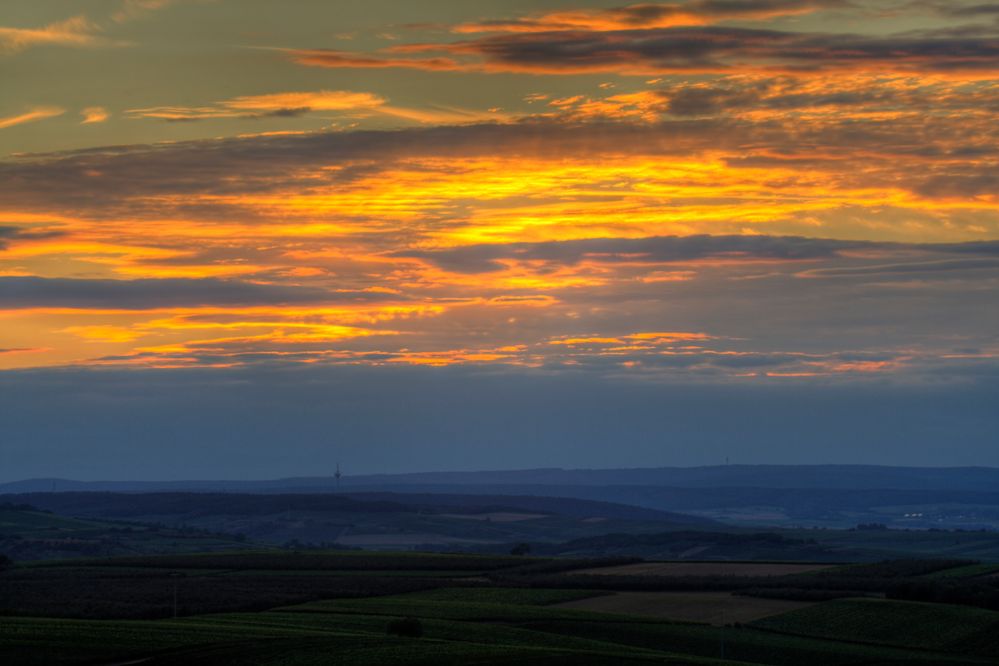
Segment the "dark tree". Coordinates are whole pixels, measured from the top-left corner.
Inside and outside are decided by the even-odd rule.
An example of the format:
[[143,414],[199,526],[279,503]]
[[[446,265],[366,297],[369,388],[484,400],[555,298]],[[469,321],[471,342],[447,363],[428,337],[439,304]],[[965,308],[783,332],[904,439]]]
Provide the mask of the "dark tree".
[[418,618],[412,617],[394,619],[387,624],[387,634],[404,637],[417,638],[423,636],[423,629],[421,621]]
[[519,543],[510,550],[510,554],[516,556],[522,556],[526,555],[531,552],[531,545],[528,543]]
[[0,571],[13,567],[13,561],[6,555],[0,553]]

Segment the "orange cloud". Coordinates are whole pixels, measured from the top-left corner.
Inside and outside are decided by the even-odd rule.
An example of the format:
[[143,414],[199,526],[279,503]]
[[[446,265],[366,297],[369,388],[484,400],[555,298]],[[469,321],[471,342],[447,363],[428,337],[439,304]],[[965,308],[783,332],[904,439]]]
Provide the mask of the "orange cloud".
[[116,23],[124,23],[141,17],[149,13],[166,8],[170,5],[175,4],[179,0],[122,0],[120,7],[111,16],[112,21]]
[[65,113],[64,109],[57,107],[37,107],[27,112],[12,116],[0,117],[0,129],[11,127],[22,124],[59,116]]
[[465,64],[450,58],[424,58],[416,59],[386,58],[335,50],[317,49],[288,50],[289,57],[295,62],[302,65],[332,68],[380,69],[393,68],[406,68],[437,71],[480,71],[481,67],[474,64]]
[[91,325],[89,326],[75,326],[67,327],[64,331],[82,338],[89,341],[112,342],[116,342],[128,343],[140,338],[143,334],[130,328],[108,325]]
[[97,34],[99,27],[84,16],[80,15],[61,21],[55,22],[41,28],[22,28],[0,27],[0,52],[15,53],[36,46],[50,45],[83,47],[99,45],[105,43]]
[[[1,347],[46,349],[45,353],[4,355],[3,367],[71,363],[164,367],[226,367],[278,359],[284,363],[416,364],[490,364],[649,376],[862,376],[877,371],[902,375],[921,363],[956,362],[982,346],[976,338],[958,348],[868,350],[847,330],[817,353],[794,351],[802,320],[817,330],[840,332],[836,312],[864,306],[845,299],[843,284],[862,284],[879,305],[895,303],[885,292],[919,289],[947,271],[947,286],[925,293],[984,299],[996,264],[986,243],[943,249],[912,241],[976,241],[999,234],[999,217],[989,185],[994,129],[984,116],[962,111],[990,94],[941,80],[843,78],[839,90],[826,78],[731,77],[700,82],[666,82],[661,89],[564,100],[547,120],[388,132],[279,134],[19,158],[0,164],[0,280],[18,276],[59,281],[42,289],[23,280],[0,284]],[[323,92],[235,97],[219,109],[254,114],[304,102],[335,109],[376,101]],[[635,115],[681,112],[668,107],[678,98],[686,111],[706,109],[723,120],[650,121]],[[897,105],[920,102],[940,91],[938,112],[926,118],[881,115]],[[968,178],[969,196],[954,180],[919,189],[928,177]],[[913,151],[914,131],[924,131],[927,143]]]
[[884,74],[932,74],[982,80],[996,78],[996,43],[987,33],[965,32],[960,34],[898,33],[889,25],[885,34],[816,32],[751,28],[718,24],[729,19],[756,20],[811,12],[827,8],[850,7],[849,3],[836,0],[805,2],[800,0],[723,3],[706,0],[682,4],[640,4],[605,10],[584,10],[544,14],[521,19],[484,21],[456,25],[452,31],[477,36],[459,41],[403,44],[366,53],[316,49],[287,51],[298,64],[331,68],[410,68],[443,72],[491,72],[560,75],[603,73],[632,76],[719,74],[785,74],[806,76],[822,72]]
[[110,115],[105,108],[96,106],[82,109],[80,113],[84,117],[80,124],[93,124],[105,122],[110,116]]
[[811,13],[828,8],[842,7],[845,3],[835,0],[769,0],[762,2],[751,0],[739,3],[704,0],[692,0],[685,3],[642,3],[604,9],[561,11],[539,14],[513,20],[498,20],[464,23],[453,27],[452,31],[458,33],[512,32],[523,33],[576,30],[601,31],[647,29],[705,25],[733,19],[758,20]]
[[130,118],[150,118],[172,121],[189,121],[226,118],[265,118],[290,117],[319,112],[332,112],[345,114],[352,117],[388,116],[421,123],[443,123],[454,124],[508,120],[508,116],[497,111],[478,111],[456,108],[411,108],[389,105],[386,99],[373,93],[321,90],[305,92],[288,92],[236,97],[211,106],[195,107],[177,107],[171,106],[131,109],[125,112]]
[[242,96],[220,102],[214,106],[200,107],[158,107],[131,109],[125,112],[131,117],[142,117],[169,120],[195,120],[215,118],[256,117],[294,115],[314,111],[361,111],[375,109],[385,104],[384,98],[370,93],[321,90],[306,92],[289,92],[247,96]]

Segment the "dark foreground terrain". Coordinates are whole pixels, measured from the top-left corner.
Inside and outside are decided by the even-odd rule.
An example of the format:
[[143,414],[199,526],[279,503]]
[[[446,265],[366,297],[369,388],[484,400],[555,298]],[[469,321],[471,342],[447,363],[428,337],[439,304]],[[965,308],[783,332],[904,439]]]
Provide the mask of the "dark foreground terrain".
[[746,663],[782,665],[911,664],[987,664],[999,662],[999,589],[991,577],[999,567],[960,560],[909,560],[857,565],[715,562],[643,562],[632,559],[580,559],[417,553],[235,551],[220,553],[140,556],[40,562],[10,566],[0,573],[0,664],[379,664],[701,664]]
[[119,666],[130,664],[372,664],[771,664],[776,665],[999,664],[999,533],[986,529],[911,529],[874,522],[847,528],[733,525],[659,508],[580,498],[415,492],[287,493],[65,491],[2,496],[0,518],[0,664]]

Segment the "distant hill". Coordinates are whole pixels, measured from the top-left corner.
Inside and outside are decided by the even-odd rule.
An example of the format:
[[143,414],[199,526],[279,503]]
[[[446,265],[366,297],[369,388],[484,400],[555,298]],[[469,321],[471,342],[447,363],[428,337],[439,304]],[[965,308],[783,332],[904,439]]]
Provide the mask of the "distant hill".
[[706,526],[717,522],[704,518],[686,514],[606,501],[589,500],[570,497],[549,497],[538,494],[526,495],[450,494],[430,493],[373,492],[353,493],[346,496],[359,500],[393,502],[432,507],[441,510],[467,512],[489,510],[493,511],[512,508],[521,511],[538,512],[577,518],[603,518],[623,520],[668,522],[677,525],[691,525]]
[[350,486],[391,484],[396,485],[526,485],[605,486],[616,485],[665,486],[687,488],[730,487],[781,488],[940,490],[990,491],[999,490],[999,469],[981,467],[941,468],[869,466],[865,465],[728,465],[687,468],[673,467],[629,469],[547,469],[470,472],[447,472],[389,475],[374,475],[351,477],[345,480]]
[[459,549],[489,546],[510,549],[503,544],[556,542],[613,532],[644,532],[669,530],[724,529],[723,525],[707,518],[611,503],[568,498],[468,495],[395,494],[391,493],[313,494],[178,492],[161,493],[51,492],[4,496],[10,501],[86,521],[110,521],[160,530],[169,529],[185,533],[227,535],[229,539],[292,548],[331,548],[354,547],[389,550],[410,549]]
[[0,502],[0,552],[15,560],[34,560],[85,557],[186,552],[204,552],[243,549],[247,545],[233,535],[212,533],[204,530],[179,530],[162,526],[142,525],[61,515],[22,503]]
[[350,514],[397,513],[481,514],[508,511],[530,512],[578,518],[597,518],[668,523],[680,526],[705,526],[718,524],[706,518],[615,503],[556,497],[518,496],[407,494],[397,493],[297,494],[170,493],[65,492],[61,493],[31,493],[7,496],[8,501],[24,503],[63,515],[92,518],[129,519],[153,516],[170,516],[188,519],[213,515],[256,516],[289,512],[333,512]]
[[[979,467],[932,468],[843,465],[780,466],[772,465],[734,465],[713,467],[593,470],[546,469],[468,472],[436,472],[392,475],[347,475],[337,483],[331,476],[244,481],[123,481],[89,482],[55,479],[39,479],[0,484],[0,496],[29,493],[192,493],[234,495],[334,495],[362,501],[402,502],[454,507],[492,505],[512,506],[514,496],[519,508],[579,518],[596,507],[571,502],[585,501],[603,503],[601,517],[628,520],[651,520],[690,525],[688,513],[733,525],[848,528],[859,524],[882,523],[895,528],[928,529],[999,530],[999,469]],[[670,514],[638,516],[645,509]]]
[[[567,469],[553,468],[500,471],[453,472],[345,476],[340,483],[344,490],[382,490],[410,486],[458,487],[463,486],[661,486],[683,488],[757,488],[871,490],[950,490],[986,492],[999,490],[999,469],[982,467],[898,467],[859,465],[728,465],[724,466],[621,469]],[[55,491],[178,492],[196,491],[265,493],[310,492],[332,492],[336,487],[332,477],[306,477],[271,480],[247,481],[200,480],[192,481],[110,481],[86,482],[58,479],[36,479],[0,484],[0,494]],[[549,489],[548,495],[560,494]]]

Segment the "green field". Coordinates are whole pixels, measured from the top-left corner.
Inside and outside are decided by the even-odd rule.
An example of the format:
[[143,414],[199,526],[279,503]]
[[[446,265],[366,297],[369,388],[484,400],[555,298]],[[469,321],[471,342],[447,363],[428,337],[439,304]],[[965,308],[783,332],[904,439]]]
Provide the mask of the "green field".
[[[0,572],[0,663],[13,665],[216,664],[304,665],[311,664],[391,665],[396,664],[771,664],[777,666],[842,666],[876,664],[986,664],[996,662],[999,613],[959,606],[863,600],[825,602],[744,625],[717,626],[633,615],[564,608],[557,604],[604,595],[610,591],[545,584],[590,578],[561,573],[593,562],[498,556],[344,552],[252,552],[134,557],[38,563]],[[914,579],[930,570],[945,570],[950,563],[906,561],[842,568],[806,579],[835,585],[839,580]],[[400,633],[398,626],[415,626],[419,635]]]
[[999,660],[999,612],[951,605],[863,599],[833,601],[753,622],[754,626],[789,634],[886,645],[991,656]]
[[933,578],[971,578],[981,576],[986,576],[999,573],[999,564],[972,564],[963,566],[956,567],[929,574],[926,577]]
[[928,557],[973,559],[985,562],[999,562],[999,535],[995,532],[966,532],[915,530],[853,530],[829,529],[825,530],[789,530],[786,534],[806,538],[813,538],[824,547],[836,550],[849,551],[857,560],[902,557]]
[[[229,614],[165,621],[86,621],[7,618],[0,624],[0,661],[11,664],[85,664],[150,658],[149,663],[205,663],[290,664],[333,663],[379,664],[388,663],[512,663],[527,659],[542,663],[577,663],[586,664],[643,663],[707,664],[723,653],[734,660],[773,664],[813,664],[908,663],[968,664],[988,662],[938,653],[855,645],[775,634],[749,629],[719,629],[700,625],[652,622],[642,619],[581,612],[551,611],[539,607],[475,602],[432,602],[385,598],[376,606],[359,602],[254,613]],[[397,600],[397,611],[418,614],[423,626],[423,638],[387,637],[385,629],[392,615],[381,614]]]
[[65,517],[45,512],[0,508],[0,534],[8,534],[29,535],[33,533],[47,533],[66,532],[81,533],[103,529],[107,525],[97,521],[88,521]]
[[0,505],[0,552],[19,560],[47,560],[64,558],[183,552],[223,551],[246,548],[245,542],[233,535],[219,534],[188,528],[170,528],[157,525],[71,518],[25,507],[9,505]]

